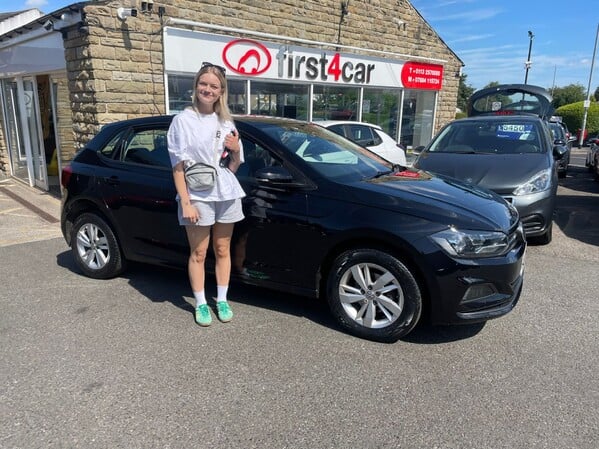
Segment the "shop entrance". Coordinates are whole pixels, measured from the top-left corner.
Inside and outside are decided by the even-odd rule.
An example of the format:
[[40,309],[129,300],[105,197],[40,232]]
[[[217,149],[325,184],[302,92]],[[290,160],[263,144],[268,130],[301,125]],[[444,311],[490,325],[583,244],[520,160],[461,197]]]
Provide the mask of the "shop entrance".
[[4,116],[4,132],[8,146],[11,170],[11,175],[46,191],[50,190],[54,193],[60,194],[58,175],[58,160],[54,119],[55,113],[55,96],[54,88],[49,75],[39,75],[34,77],[25,77],[12,80],[3,80],[2,93]]

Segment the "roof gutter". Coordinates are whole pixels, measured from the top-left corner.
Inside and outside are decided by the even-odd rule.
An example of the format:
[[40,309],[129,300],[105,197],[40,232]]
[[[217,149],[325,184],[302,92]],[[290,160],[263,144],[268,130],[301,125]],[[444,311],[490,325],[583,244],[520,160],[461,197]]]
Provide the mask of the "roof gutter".
[[305,44],[328,47],[339,49],[352,50],[380,55],[398,57],[403,59],[431,61],[444,64],[447,60],[435,58],[424,57],[385,51],[375,50],[338,44],[277,35],[274,34],[229,27],[193,21],[185,19],[172,18],[168,18],[165,25],[181,25],[205,28],[207,29],[254,36],[268,39],[283,40],[290,42]]

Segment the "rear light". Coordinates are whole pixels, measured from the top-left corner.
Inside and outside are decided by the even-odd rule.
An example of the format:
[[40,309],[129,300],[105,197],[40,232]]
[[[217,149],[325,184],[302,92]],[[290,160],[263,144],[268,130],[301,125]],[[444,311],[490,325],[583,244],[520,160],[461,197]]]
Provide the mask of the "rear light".
[[72,169],[70,166],[66,166],[62,168],[61,179],[61,184],[65,189],[69,183],[71,175],[73,174]]

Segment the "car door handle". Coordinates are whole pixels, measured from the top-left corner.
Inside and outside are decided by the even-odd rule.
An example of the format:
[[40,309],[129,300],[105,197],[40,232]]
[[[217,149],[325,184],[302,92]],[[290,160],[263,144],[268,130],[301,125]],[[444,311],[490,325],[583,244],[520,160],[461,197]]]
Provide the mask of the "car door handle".
[[111,176],[113,177],[104,177],[103,180],[106,184],[111,185],[118,185],[120,184],[120,180],[115,176]]

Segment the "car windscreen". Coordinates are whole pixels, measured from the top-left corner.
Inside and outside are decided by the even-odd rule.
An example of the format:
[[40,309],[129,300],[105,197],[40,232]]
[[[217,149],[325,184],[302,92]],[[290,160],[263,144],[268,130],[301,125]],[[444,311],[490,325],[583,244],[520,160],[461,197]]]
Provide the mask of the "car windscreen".
[[543,146],[538,122],[514,119],[500,120],[476,120],[457,121],[450,124],[443,129],[430,145],[427,151],[432,152],[478,154],[507,154],[540,153],[546,151]]
[[391,165],[373,153],[332,132],[318,125],[306,123],[298,123],[296,124],[263,124],[259,127],[289,153],[294,158],[298,158],[319,174],[330,179],[349,181],[370,178],[384,172],[391,170]]

